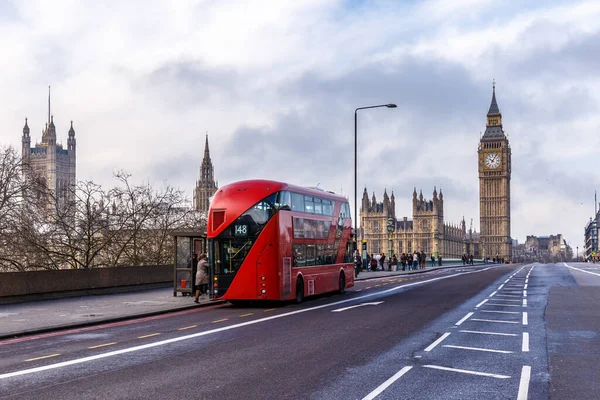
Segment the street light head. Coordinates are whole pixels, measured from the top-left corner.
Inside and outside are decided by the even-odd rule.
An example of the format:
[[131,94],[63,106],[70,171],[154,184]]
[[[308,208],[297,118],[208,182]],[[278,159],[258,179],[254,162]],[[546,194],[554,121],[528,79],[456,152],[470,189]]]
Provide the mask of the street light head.
[[387,104],[386,107],[389,108],[395,108],[398,106],[395,104]]

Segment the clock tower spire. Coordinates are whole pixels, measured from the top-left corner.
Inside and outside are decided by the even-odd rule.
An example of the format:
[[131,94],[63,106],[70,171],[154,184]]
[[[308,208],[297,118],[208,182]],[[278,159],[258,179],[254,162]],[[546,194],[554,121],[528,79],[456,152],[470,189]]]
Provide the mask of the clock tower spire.
[[480,140],[478,151],[478,160],[480,195],[480,211],[481,251],[484,257],[511,259],[512,241],[510,231],[510,190],[511,168],[511,150],[508,139],[503,130],[502,117],[496,99],[494,80],[492,99],[487,116],[486,130]]

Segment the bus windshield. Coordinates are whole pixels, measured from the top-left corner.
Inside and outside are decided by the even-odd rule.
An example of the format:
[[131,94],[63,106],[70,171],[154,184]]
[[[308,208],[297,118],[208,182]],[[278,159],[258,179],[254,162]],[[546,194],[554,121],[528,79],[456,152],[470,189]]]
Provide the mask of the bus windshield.
[[260,201],[250,208],[243,214],[230,224],[218,237],[214,239],[212,247],[213,253],[211,257],[215,275],[229,274],[235,274],[243,262],[263,228],[272,217],[279,209],[277,201],[279,193],[274,193]]

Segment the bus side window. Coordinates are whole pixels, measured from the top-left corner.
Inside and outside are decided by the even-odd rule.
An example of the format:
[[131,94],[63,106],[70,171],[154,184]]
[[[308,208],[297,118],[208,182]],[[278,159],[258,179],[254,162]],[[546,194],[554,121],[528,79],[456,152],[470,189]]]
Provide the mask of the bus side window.
[[300,194],[295,193],[291,193],[292,197],[292,210],[295,211],[299,211],[304,212],[304,196]]
[[314,198],[314,213],[317,214],[322,214],[322,208],[321,199],[317,198]]
[[332,216],[333,214],[333,206],[332,201],[323,199],[322,202],[322,213],[323,215]]

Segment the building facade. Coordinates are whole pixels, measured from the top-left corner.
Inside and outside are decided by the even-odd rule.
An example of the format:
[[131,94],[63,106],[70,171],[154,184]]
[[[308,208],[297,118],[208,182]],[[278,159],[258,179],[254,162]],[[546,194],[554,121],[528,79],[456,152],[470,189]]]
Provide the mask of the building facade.
[[218,182],[215,182],[214,177],[214,168],[210,156],[208,139],[208,135],[206,135],[204,154],[200,170],[200,176],[196,183],[196,186],[194,190],[193,201],[193,206],[196,211],[207,213],[210,205],[210,200],[218,188]]
[[[395,210],[395,198],[393,191],[390,198],[385,190],[382,202],[377,202],[375,194],[369,199],[366,187],[363,194],[360,213],[361,239],[366,241],[367,250],[368,254],[392,253],[397,255],[417,251],[424,251],[428,257],[433,253],[436,257],[440,255],[444,258],[460,258],[468,249],[468,239],[478,235],[471,230],[467,233],[464,217],[460,224],[455,225],[444,223],[444,198],[441,189],[438,196],[437,190],[434,188],[432,200],[425,200],[421,190],[418,196],[415,187],[412,198],[412,221],[405,217],[397,220]],[[394,232],[388,232],[388,225],[391,221]],[[471,243],[472,249],[476,247]]]
[[528,235],[524,244],[518,244],[512,248],[512,259],[516,262],[547,262],[568,261],[573,257],[573,252],[561,233],[556,235],[542,236]]
[[59,206],[63,205],[74,200],[74,189],[76,185],[76,139],[72,121],[68,133],[67,148],[63,148],[62,144],[57,143],[56,129],[50,107],[50,91],[48,101],[48,119],[42,133],[42,141],[31,148],[30,128],[26,117],[22,138],[22,162],[24,169],[31,171],[34,175],[56,198]]
[[480,196],[480,246],[484,257],[510,259],[512,252],[510,196],[511,164],[511,150],[508,139],[503,130],[502,117],[496,101],[494,82],[492,100],[487,116],[486,130],[480,140],[478,148],[478,161]]
[[598,229],[600,225],[600,212],[597,212],[594,218],[590,218],[589,222],[586,225],[584,231],[584,241],[585,249],[582,249],[583,256],[585,256],[585,259],[592,259],[598,256]]

